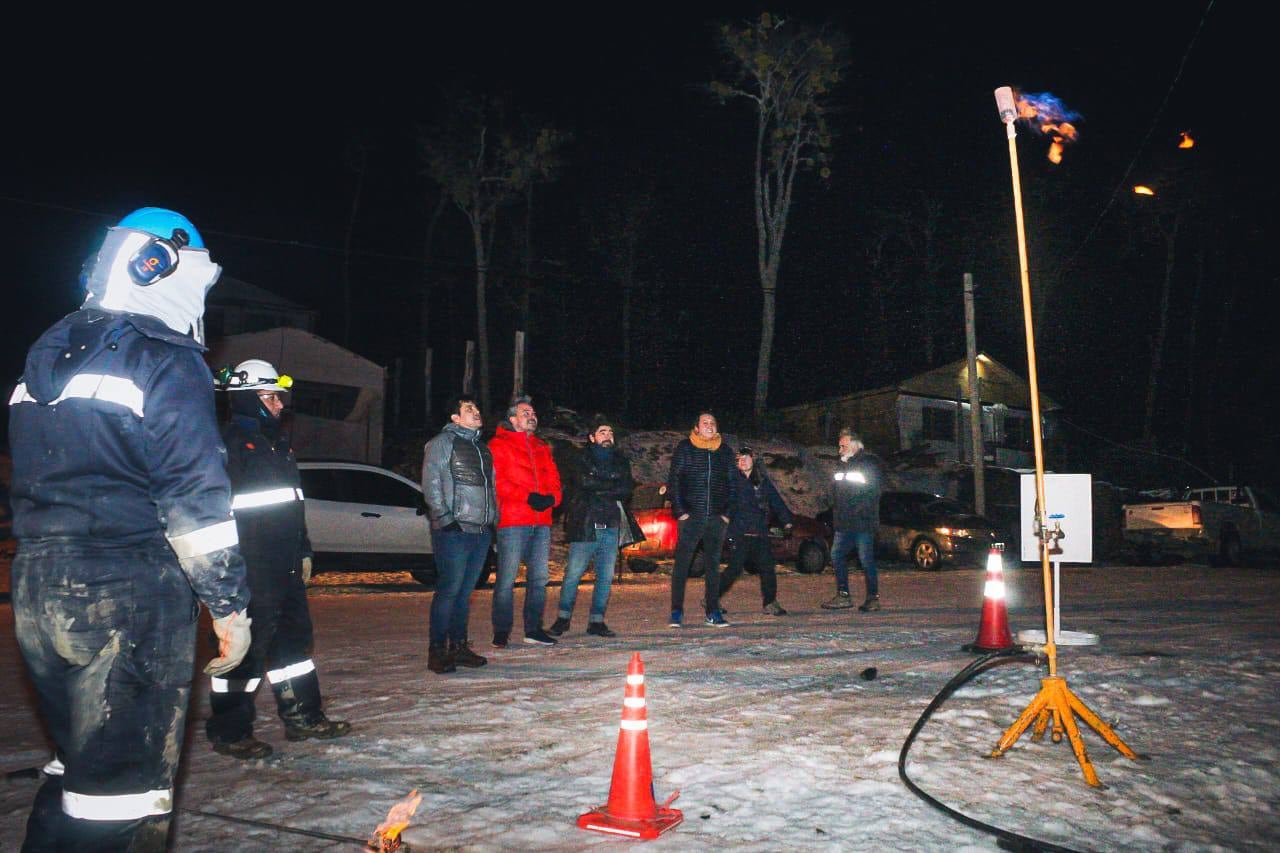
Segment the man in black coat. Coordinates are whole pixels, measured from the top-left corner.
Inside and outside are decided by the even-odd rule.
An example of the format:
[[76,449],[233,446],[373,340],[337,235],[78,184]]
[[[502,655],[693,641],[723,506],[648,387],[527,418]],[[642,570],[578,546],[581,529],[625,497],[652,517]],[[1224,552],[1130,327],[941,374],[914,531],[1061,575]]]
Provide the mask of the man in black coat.
[[670,627],[682,626],[684,593],[689,570],[699,544],[702,548],[705,569],[706,623],[714,627],[728,627],[719,606],[719,567],[725,531],[729,520],[730,477],[735,474],[735,455],[719,434],[715,416],[709,412],[701,412],[689,437],[678,444],[673,453],[668,480],[668,495],[679,526],[672,579]]
[[215,751],[241,760],[269,756],[274,748],[253,736],[254,697],[264,674],[274,690],[287,740],[330,739],[344,735],[352,728],[348,722],[328,719],[323,712],[319,681],[311,656],[312,632],[306,590],[311,568],[311,548],[305,525],[304,500],[296,460],[280,421],[284,405],[281,397],[293,382],[264,360],[249,359],[219,377],[230,396],[231,420],[224,432],[233,509],[252,596],[249,606],[252,638],[250,649],[240,666],[225,675],[210,678],[212,716],[206,721],[206,733]]
[[729,564],[719,583],[719,596],[723,597],[741,574],[745,565],[752,565],[759,575],[764,614],[777,616],[786,615],[787,611],[777,602],[776,567],[769,538],[769,520],[771,515],[777,518],[789,534],[792,524],[792,514],[761,465],[756,465],[754,452],[749,446],[741,446],[737,453],[738,474],[731,476],[730,520],[726,537],[732,544]]
[[595,580],[587,630],[588,634],[603,637],[616,636],[604,621],[619,549],[645,538],[629,507],[634,481],[629,460],[616,447],[613,427],[607,419],[596,418],[588,437],[589,443],[582,449],[572,472],[573,489],[564,516],[565,541],[570,545],[560,596],[558,617],[547,632],[558,637],[568,630],[579,584],[588,564],[594,560]]

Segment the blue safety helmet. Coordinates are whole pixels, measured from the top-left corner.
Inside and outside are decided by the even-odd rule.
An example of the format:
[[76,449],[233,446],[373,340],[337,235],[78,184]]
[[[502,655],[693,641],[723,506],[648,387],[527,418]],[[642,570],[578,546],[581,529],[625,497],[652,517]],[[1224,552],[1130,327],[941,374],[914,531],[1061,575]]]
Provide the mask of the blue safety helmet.
[[[127,214],[116,226],[149,233],[161,239],[175,241],[181,239],[181,244],[194,249],[206,249],[201,235],[188,218],[176,212],[167,209],[152,207],[144,207]],[[178,231],[184,232],[186,238],[178,238]]]

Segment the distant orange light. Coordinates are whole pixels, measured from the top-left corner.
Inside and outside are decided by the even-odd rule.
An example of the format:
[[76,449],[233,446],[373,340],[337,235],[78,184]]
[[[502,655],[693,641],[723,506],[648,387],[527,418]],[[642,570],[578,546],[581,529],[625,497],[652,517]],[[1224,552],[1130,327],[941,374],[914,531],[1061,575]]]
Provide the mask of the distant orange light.
[[1154,196],[1155,194],[1153,189],[1144,185],[1136,185],[1133,189],[1134,193],[1139,195]]
[[1189,133],[1184,131],[1181,135],[1180,141],[1178,145],[1179,149],[1188,149],[1194,147],[1195,141],[1190,135]]

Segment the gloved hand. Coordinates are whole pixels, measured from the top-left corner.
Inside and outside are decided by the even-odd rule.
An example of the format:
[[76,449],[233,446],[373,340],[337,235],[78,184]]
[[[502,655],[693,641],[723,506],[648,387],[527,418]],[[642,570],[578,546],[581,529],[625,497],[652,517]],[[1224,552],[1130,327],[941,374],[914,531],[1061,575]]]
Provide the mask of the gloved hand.
[[458,532],[462,531],[460,523],[456,521],[454,521],[443,527],[439,529],[443,531],[454,532]]
[[302,557],[301,566],[302,577],[304,585],[308,584],[312,576],[312,559],[310,556]]
[[552,495],[543,493],[531,492],[527,499],[528,505],[536,511],[542,511],[552,507],[555,501]]
[[243,612],[234,612],[226,616],[213,620],[213,629],[219,641],[219,656],[209,661],[204,668],[204,673],[208,675],[221,676],[235,669],[241,662],[249,649],[251,642],[250,628],[252,620]]

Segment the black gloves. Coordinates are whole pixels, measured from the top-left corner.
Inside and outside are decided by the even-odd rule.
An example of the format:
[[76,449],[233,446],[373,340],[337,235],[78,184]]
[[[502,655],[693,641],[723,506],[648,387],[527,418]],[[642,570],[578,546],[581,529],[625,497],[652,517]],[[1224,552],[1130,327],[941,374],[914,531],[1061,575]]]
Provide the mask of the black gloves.
[[460,532],[462,529],[459,522],[454,521],[440,529],[443,531],[456,532]]
[[545,510],[550,509],[556,501],[552,495],[543,493],[531,492],[527,498],[527,502],[532,509],[539,512]]

